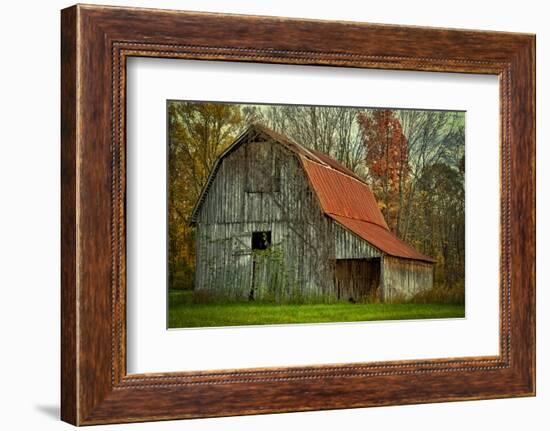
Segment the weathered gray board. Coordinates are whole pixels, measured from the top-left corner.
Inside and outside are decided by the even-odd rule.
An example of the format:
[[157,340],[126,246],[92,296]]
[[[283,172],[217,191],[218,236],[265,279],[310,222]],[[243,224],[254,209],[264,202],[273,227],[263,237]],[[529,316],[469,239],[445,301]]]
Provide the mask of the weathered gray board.
[[431,264],[414,260],[397,258],[385,255],[382,261],[382,301],[389,302],[409,299],[413,296],[429,288],[433,285],[433,265]]

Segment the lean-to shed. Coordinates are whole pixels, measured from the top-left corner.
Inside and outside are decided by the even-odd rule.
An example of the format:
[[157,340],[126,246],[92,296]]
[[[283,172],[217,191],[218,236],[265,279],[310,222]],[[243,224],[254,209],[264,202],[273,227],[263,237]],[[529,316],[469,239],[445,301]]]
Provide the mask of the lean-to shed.
[[419,292],[432,287],[434,259],[419,252],[399,239],[389,230],[369,185],[353,172],[327,155],[307,148],[263,126],[253,125],[240,135],[217,159],[192,213],[191,222],[197,229],[195,290],[248,300],[265,299],[280,301],[356,301],[377,297],[384,301],[410,298]]

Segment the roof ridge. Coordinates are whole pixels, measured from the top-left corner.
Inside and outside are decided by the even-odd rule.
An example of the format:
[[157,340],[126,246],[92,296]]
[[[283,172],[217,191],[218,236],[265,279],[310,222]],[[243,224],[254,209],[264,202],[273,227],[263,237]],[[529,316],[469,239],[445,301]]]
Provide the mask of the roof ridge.
[[281,141],[281,139],[289,143],[298,147],[306,153],[313,158],[319,163],[325,165],[329,166],[324,162],[316,155],[312,151],[312,150],[300,143],[288,137],[288,136],[278,132],[264,125],[260,124],[252,124],[250,128],[254,127],[258,129],[262,132],[268,134],[271,138],[276,140],[280,143],[286,143]]
[[320,163],[310,159],[313,162],[321,165],[324,167],[343,175],[356,181],[363,185],[367,186],[370,190],[370,185],[365,181],[359,178],[342,171],[338,169],[336,169],[328,164],[323,162]]
[[335,216],[344,218],[352,220],[355,220],[375,225],[376,226],[380,227],[389,232],[395,235],[388,227],[381,225],[372,221],[368,220],[362,218],[352,217],[345,215],[338,214],[333,212],[325,211],[326,214],[330,216]]
[[[353,171],[345,166],[341,162],[330,155],[317,149],[310,148],[284,134],[276,131],[260,123],[253,123],[247,130],[253,127],[256,128],[262,132],[268,134],[271,138],[283,143],[280,139],[298,147],[305,153],[309,160],[313,161],[356,180],[368,186],[369,186],[366,182],[357,175],[355,175]],[[328,159],[336,164],[341,166],[341,170],[324,161],[319,155]],[[350,173],[346,172],[347,169]]]

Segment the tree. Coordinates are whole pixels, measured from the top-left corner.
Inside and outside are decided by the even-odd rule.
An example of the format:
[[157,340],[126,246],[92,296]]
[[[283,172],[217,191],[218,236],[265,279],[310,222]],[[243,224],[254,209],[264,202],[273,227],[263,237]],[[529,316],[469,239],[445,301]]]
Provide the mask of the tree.
[[397,110],[396,115],[399,119],[408,142],[409,160],[409,186],[407,190],[407,195],[404,200],[405,206],[401,211],[401,220],[399,234],[402,239],[407,240],[415,235],[410,229],[411,223],[416,216],[413,210],[413,204],[416,200],[417,184],[420,178],[428,167],[439,163],[443,163],[456,167],[463,156],[465,139],[464,132],[464,113],[460,112],[417,110]]
[[168,104],[169,125],[168,156],[168,183],[169,261],[169,284],[171,288],[175,287],[176,281],[173,276],[178,272],[186,275],[178,287],[191,287],[195,257],[195,231],[188,226],[189,217],[216,159],[222,151],[229,146],[242,126],[241,111],[237,105],[213,103],[197,103],[173,101]]
[[[273,105],[263,109],[254,111],[254,119],[263,123],[268,127],[287,136],[297,142],[311,149],[317,150],[334,158],[359,175],[362,173],[363,147],[361,143],[361,135],[356,123],[357,109],[344,107],[328,107],[283,105],[279,106]],[[246,113],[250,115],[250,109]]]
[[417,185],[416,199],[413,205],[415,216],[411,223],[411,229],[414,234],[413,243],[437,259],[436,270],[436,281],[451,287],[456,283],[464,280],[465,232],[465,208],[464,179],[463,172],[459,168],[443,163],[437,163],[424,168]]
[[378,197],[379,206],[390,228],[399,235],[402,209],[410,172],[408,152],[408,141],[403,132],[401,124],[394,111],[388,109],[378,110],[361,111],[357,116],[357,121],[361,130],[363,142],[365,149],[365,163],[368,169],[368,174],[373,190]]

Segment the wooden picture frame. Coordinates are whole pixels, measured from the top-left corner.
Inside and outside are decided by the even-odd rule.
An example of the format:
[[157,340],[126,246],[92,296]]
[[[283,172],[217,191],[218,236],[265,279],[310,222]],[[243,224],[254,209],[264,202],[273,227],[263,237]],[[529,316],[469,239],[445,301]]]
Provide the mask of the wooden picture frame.
[[[61,416],[64,421],[79,425],[375,406],[535,395],[535,35],[234,15],[78,5],[62,11],[61,39],[62,203],[62,235]],[[356,67],[361,68],[489,74],[500,76],[501,219],[500,282],[500,355],[492,357],[469,357],[318,366],[126,375],[125,270],[125,64],[129,56]]]

